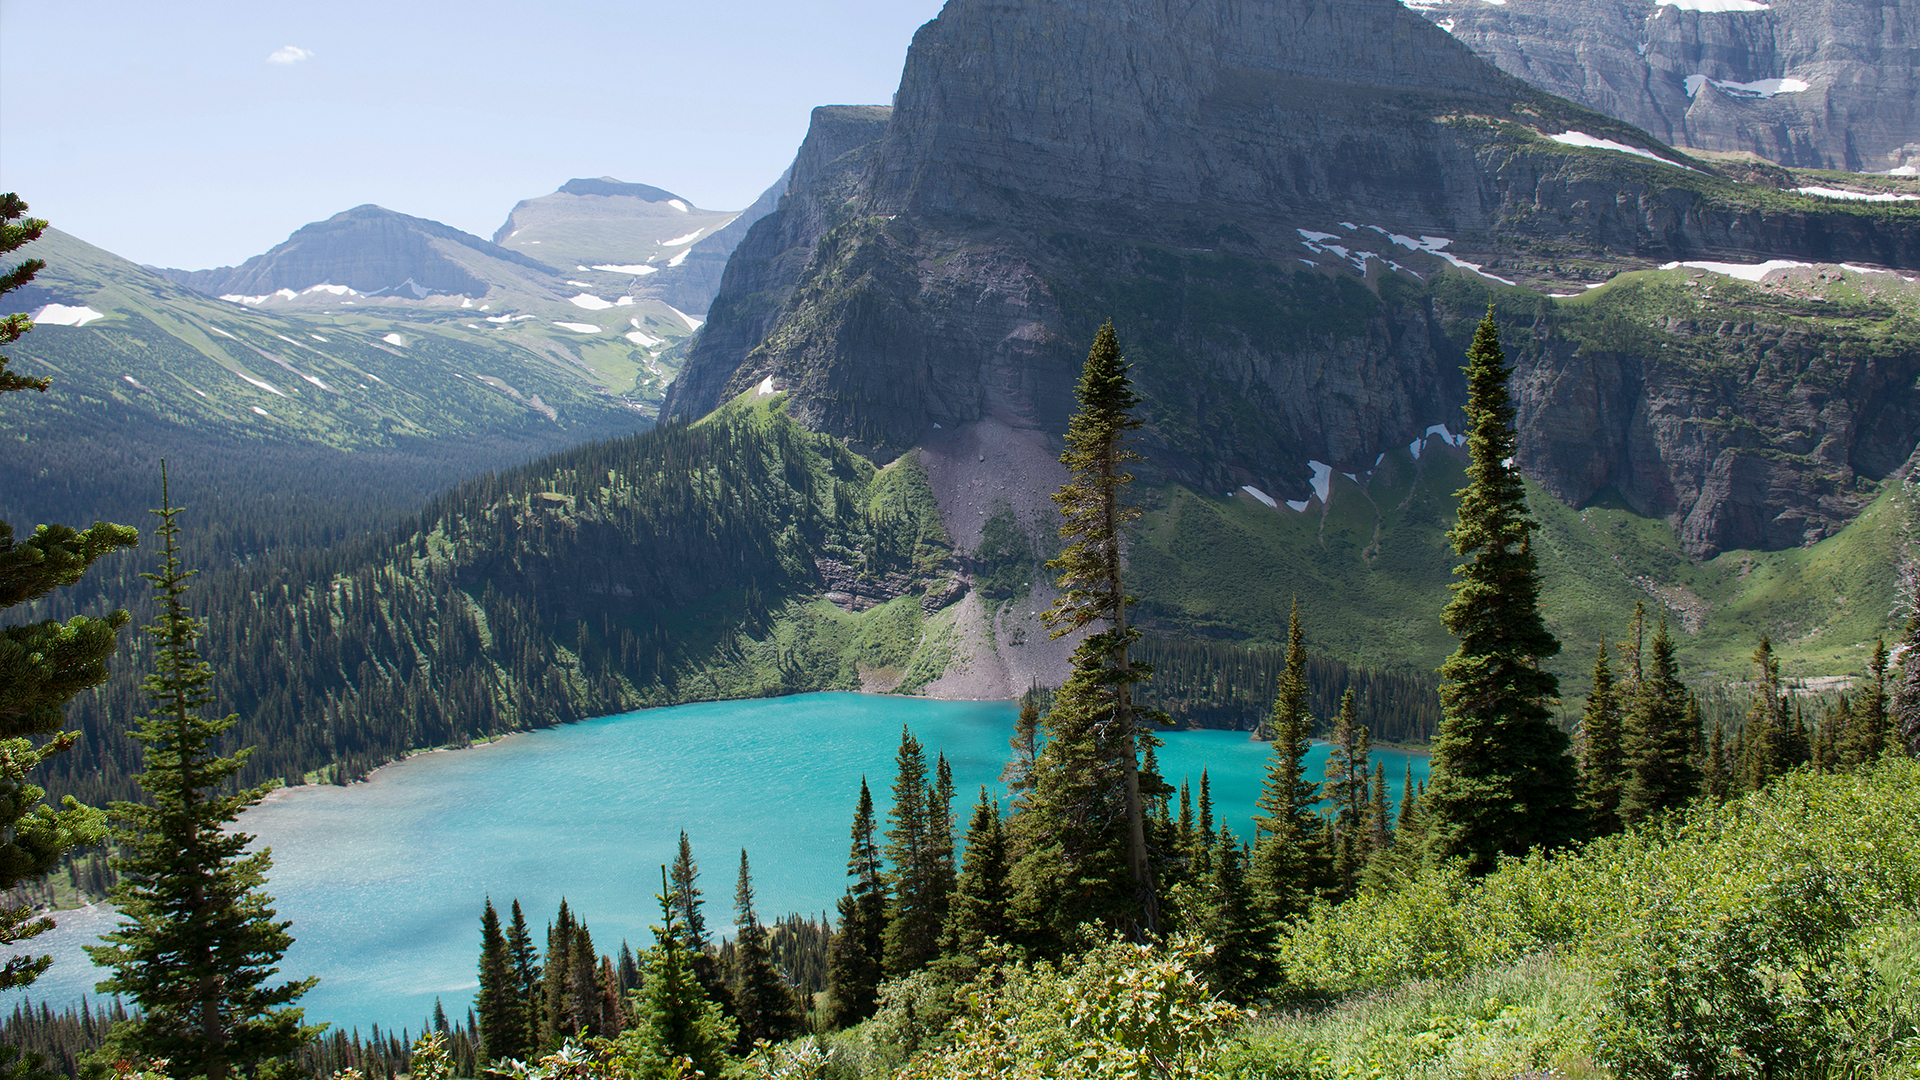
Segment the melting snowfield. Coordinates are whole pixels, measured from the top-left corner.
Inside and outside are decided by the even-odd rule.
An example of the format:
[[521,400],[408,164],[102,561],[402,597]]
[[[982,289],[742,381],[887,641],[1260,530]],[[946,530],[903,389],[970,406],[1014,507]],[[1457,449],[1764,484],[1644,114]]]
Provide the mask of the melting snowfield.
[[1683,267],[1704,270],[1756,283],[1772,271],[1800,267],[1811,267],[1810,263],[1788,260],[1769,260],[1759,264],[1740,264],[1702,261],[1674,262],[1664,264],[1660,269],[1669,270]]
[[1827,198],[1871,202],[1897,202],[1920,201],[1920,194],[1900,194],[1883,192],[1869,193],[1815,186],[1795,188],[1796,193]]
[[34,312],[29,317],[34,323],[46,325],[83,326],[90,322],[104,317],[103,313],[94,310],[87,306],[70,306],[58,304],[48,304]]

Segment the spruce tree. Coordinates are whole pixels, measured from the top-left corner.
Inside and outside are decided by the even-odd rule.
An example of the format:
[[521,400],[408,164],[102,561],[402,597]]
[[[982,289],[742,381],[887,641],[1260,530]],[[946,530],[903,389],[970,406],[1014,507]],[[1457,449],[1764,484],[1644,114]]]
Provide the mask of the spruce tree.
[[704,993],[692,971],[681,928],[676,925],[677,898],[667,881],[667,867],[661,866],[662,892],[658,895],[663,923],[652,928],[657,942],[648,953],[642,989],[631,998],[635,1023],[612,1044],[611,1056],[621,1071],[640,1080],[677,1080],[695,1073],[711,1078],[722,1076],[730,1063],[726,1048],[733,1043],[736,1028]]
[[1023,853],[1015,871],[1021,916],[1040,936],[1055,940],[1083,921],[1106,922],[1142,940],[1159,936],[1158,889],[1147,846],[1146,806],[1139,761],[1145,717],[1132,701],[1132,686],[1151,673],[1128,655],[1139,635],[1126,616],[1132,601],[1122,583],[1124,527],[1141,512],[1124,498],[1132,477],[1125,466],[1138,458],[1127,437],[1144,422],[1133,413],[1140,402],[1131,385],[1111,321],[1098,332],[1076,389],[1078,407],[1070,421],[1062,460],[1071,478],[1053,497],[1065,520],[1059,532],[1068,545],[1048,566],[1058,573],[1062,596],[1043,616],[1055,638],[1091,629],[1074,651],[1071,672],[1046,717],[1047,738],[1037,760],[1030,800],[1016,820],[1016,836]]
[[542,984],[542,1021],[540,1045],[542,1049],[556,1049],[570,1036],[577,1034],[571,972],[575,923],[567,900],[562,897],[554,923],[548,925]]
[[970,819],[965,845],[965,857],[948,922],[946,955],[964,960],[976,958],[989,940],[1009,941],[1014,930],[1009,913],[1008,865],[1006,837],[997,806],[990,805],[984,785]]
[[1212,871],[1206,883],[1205,898],[1197,929],[1213,949],[1201,965],[1212,989],[1230,1001],[1247,1002],[1264,983],[1266,947],[1270,936],[1263,931],[1268,921],[1257,911],[1248,887],[1243,850],[1223,821],[1211,855]]
[[[926,841],[929,893],[927,905],[930,917],[937,925],[936,941],[945,930],[957,881],[954,847],[953,804],[955,793],[950,764],[942,753],[937,756],[935,771],[936,782],[928,788],[926,802],[928,823]],[[939,951],[936,943],[935,956]]]
[[671,872],[671,886],[680,919],[680,930],[690,966],[707,996],[725,1005],[728,1000],[717,960],[710,946],[710,939],[701,909],[703,905],[702,893],[698,886],[698,870],[688,835],[682,830],[679,836],[678,848]]
[[1887,680],[1889,659],[1884,637],[1878,639],[1868,664],[1867,678],[1859,691],[1856,705],[1848,711],[1847,723],[1837,734],[1835,753],[1839,764],[1857,765],[1875,762],[1897,743],[1888,707]]
[[743,847],[736,891],[736,936],[732,990],[734,1001],[734,1015],[739,1025],[738,1044],[743,1051],[759,1040],[780,1041],[796,1036],[801,1030],[801,1016],[792,991],[774,964],[765,928],[757,921],[747,852]]
[[115,803],[118,883],[111,895],[123,921],[87,951],[97,965],[113,970],[96,991],[129,996],[140,1006],[137,1015],[113,1028],[107,1052],[140,1064],[166,1058],[175,1075],[221,1080],[284,1057],[314,1040],[321,1028],[302,1025],[302,1010],[291,1004],[319,980],[312,978],[269,984],[291,939],[286,921],[275,921],[271,898],[259,891],[272,864],[270,850],[245,851],[253,836],[230,828],[243,810],[261,801],[265,788],[230,790],[251,749],[221,757],[217,741],[239,718],[210,719],[203,712],[214,703],[213,670],[195,651],[204,624],[189,613],[185,599],[191,575],[178,555],[179,509],[171,504],[163,465],[159,536],[163,542],[160,572],[142,575],[154,584],[161,611],[151,628],[156,669],[145,682],[156,712],[141,719],[134,736],[144,744],[146,770],[137,778],[152,804]]
[[516,897],[511,906],[511,916],[507,933],[507,943],[513,997],[516,1003],[520,1034],[512,1042],[520,1051],[520,1055],[506,1055],[522,1061],[540,1047],[543,1031],[544,1002],[539,952],[535,945],[521,905]]
[[1702,775],[1696,763],[1699,741],[1698,711],[1689,707],[1690,695],[1678,677],[1666,621],[1662,619],[1653,641],[1651,668],[1643,679],[1628,714],[1625,733],[1629,771],[1618,810],[1622,823],[1632,825],[1686,806],[1702,789]]
[[[99,843],[107,830],[104,815],[68,797],[57,810],[41,803],[45,790],[29,780],[39,765],[72,747],[76,736],[61,731],[64,705],[78,693],[106,681],[106,662],[130,616],[118,609],[107,615],[0,627],[0,838],[0,895],[49,872],[72,848]],[[97,522],[84,531],[47,523],[17,543],[11,526],[0,520],[0,611],[36,600],[59,588],[75,585],[96,560],[110,552],[138,544],[137,532],[129,527]],[[0,908],[0,991],[30,985],[52,958],[11,955],[15,946],[55,925],[25,904]],[[24,217],[27,207],[16,194],[0,194],[0,255],[12,252],[40,237],[47,222]],[[32,258],[0,273],[0,296],[26,285],[45,264]],[[0,354],[0,393],[48,389],[48,379],[23,377],[5,370],[9,359]],[[24,313],[0,317],[0,344],[11,344],[32,327]]]
[[1298,602],[1294,601],[1290,615],[1285,666],[1277,681],[1274,703],[1265,726],[1272,740],[1262,793],[1256,803],[1256,836],[1250,873],[1252,895],[1267,918],[1277,922],[1303,915],[1320,886],[1318,865],[1323,844],[1322,820],[1314,811],[1321,785],[1305,780],[1305,759],[1309,749],[1313,723],[1307,707],[1306,652]]
[[1337,902],[1353,895],[1369,853],[1367,825],[1368,763],[1370,749],[1370,731],[1357,721],[1355,692],[1350,686],[1343,694],[1330,741],[1330,751],[1325,770],[1325,791],[1333,809],[1333,878],[1329,897]]
[[930,791],[922,746],[903,725],[900,749],[896,755],[896,775],[884,850],[891,870],[891,887],[884,936],[883,966],[888,976],[901,976],[921,968],[937,956],[942,920],[938,905],[938,870],[929,815]]
[[1792,722],[1787,713],[1787,702],[1781,688],[1778,661],[1774,656],[1769,635],[1763,634],[1752,656],[1755,669],[1754,691],[1742,733],[1743,749],[1740,780],[1746,790],[1759,790],[1774,777],[1792,768],[1793,746]]
[[876,1006],[876,994],[883,972],[884,935],[888,900],[875,833],[874,805],[864,776],[852,828],[852,846],[848,863],[848,875],[853,881],[838,903],[839,922],[829,945],[827,1023],[831,1028],[844,1028],[872,1016]]
[[1592,675],[1592,686],[1582,718],[1583,749],[1582,760],[1582,801],[1591,834],[1597,836],[1611,835],[1622,829],[1619,807],[1627,770],[1623,740],[1621,703],[1615,691],[1605,640],[1598,649]]
[[513,959],[507,936],[503,932],[498,915],[489,897],[485,904],[481,921],[482,937],[478,985],[475,1003],[484,1056],[490,1060],[524,1060],[529,1053],[523,1003],[515,976]]
[[1455,551],[1465,559],[1441,621],[1460,643],[1441,669],[1443,720],[1433,748],[1433,772],[1424,803],[1429,822],[1429,846],[1434,857],[1463,859],[1470,873],[1490,872],[1499,857],[1566,845],[1579,835],[1578,780],[1566,735],[1553,724],[1548,704],[1557,694],[1557,679],[1541,663],[1559,652],[1560,642],[1546,629],[1537,605],[1541,584],[1530,536],[1538,527],[1529,514],[1522,478],[1511,462],[1516,451],[1513,407],[1507,385],[1509,374],[1490,306],[1468,353],[1468,486],[1459,492],[1458,522],[1448,536]]

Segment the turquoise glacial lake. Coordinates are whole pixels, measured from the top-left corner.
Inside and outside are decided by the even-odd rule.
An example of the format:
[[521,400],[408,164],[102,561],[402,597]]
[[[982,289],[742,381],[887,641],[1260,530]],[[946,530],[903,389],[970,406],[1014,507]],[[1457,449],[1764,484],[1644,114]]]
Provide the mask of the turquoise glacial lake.
[[[309,1018],[344,1028],[420,1029],[438,997],[451,1017],[463,1017],[476,987],[480,912],[488,896],[504,912],[518,898],[538,940],[564,896],[604,954],[651,945],[661,864],[672,861],[682,829],[694,845],[709,928],[730,934],[739,852],[744,846],[751,861],[758,913],[765,922],[786,912],[830,913],[844,889],[850,825],[863,774],[884,816],[903,723],[928,750],[948,755],[958,791],[955,814],[962,826],[981,785],[1004,800],[998,779],[1017,712],[1010,702],[956,702],[851,694],[815,694],[644,710],[521,735],[469,750],[420,754],[349,787],[312,786],[278,792],[242,817],[241,825],[274,852],[268,890],[296,939],[280,969],[285,977],[321,976],[321,983],[301,1000]],[[1175,786],[1208,770],[1217,812],[1247,839],[1270,748],[1241,732],[1170,732],[1159,755],[1162,772]],[[55,955],[55,963],[24,996],[59,1007],[77,1001],[102,976],[79,949],[118,922],[113,909],[103,906],[57,914],[59,928],[32,941],[32,952]],[[1406,767],[1425,780],[1427,757],[1377,750],[1396,800]],[[1309,758],[1310,778],[1319,779],[1328,749],[1320,744]],[[10,1009],[23,993],[0,994],[0,1008]]]

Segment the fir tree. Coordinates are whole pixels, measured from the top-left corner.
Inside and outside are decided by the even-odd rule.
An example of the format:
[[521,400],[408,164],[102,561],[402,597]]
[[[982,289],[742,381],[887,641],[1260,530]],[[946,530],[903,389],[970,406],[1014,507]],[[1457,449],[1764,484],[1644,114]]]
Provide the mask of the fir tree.
[[683,943],[686,948],[688,961],[703,990],[709,998],[726,1003],[725,989],[701,909],[703,905],[702,893],[698,886],[698,870],[688,835],[682,830],[679,836],[678,849],[671,873],[671,888],[677,905]]
[[1501,854],[1520,855],[1535,847],[1555,848],[1571,842],[1579,834],[1578,779],[1566,735],[1554,726],[1547,704],[1557,693],[1557,679],[1540,664],[1560,651],[1560,643],[1545,627],[1538,608],[1540,581],[1530,536],[1538,527],[1528,512],[1522,478],[1512,464],[1516,448],[1513,406],[1506,386],[1509,376],[1490,306],[1468,353],[1469,485],[1459,492],[1459,519],[1449,536],[1455,551],[1465,559],[1441,620],[1460,643],[1441,669],[1444,717],[1433,751],[1433,773],[1423,805],[1429,820],[1429,845],[1436,858],[1462,858],[1472,874],[1489,872]]
[[190,576],[178,554],[179,510],[171,504],[163,466],[159,536],[163,540],[161,572],[142,575],[155,585],[162,611],[151,628],[157,667],[145,684],[157,711],[141,720],[136,736],[145,747],[146,770],[138,779],[153,803],[114,805],[120,883],[111,893],[123,921],[87,953],[114,974],[98,983],[97,992],[127,995],[139,1004],[139,1014],[112,1030],[107,1051],[141,1064],[165,1057],[176,1075],[221,1080],[290,1054],[314,1039],[321,1028],[301,1025],[302,1011],[291,1004],[319,980],[312,978],[268,984],[292,938],[260,889],[271,866],[271,851],[245,852],[253,837],[227,827],[266,794],[263,787],[225,793],[251,750],[220,757],[217,740],[238,718],[209,719],[203,711],[214,702],[211,667],[195,651],[204,624],[189,614],[185,599]]
[[631,1000],[635,1024],[614,1041],[610,1055],[626,1074],[645,1080],[677,1080],[690,1074],[721,1077],[730,1063],[726,1048],[734,1041],[736,1030],[713,1001],[706,997],[692,971],[681,928],[676,925],[677,899],[667,881],[667,867],[661,866],[662,892],[658,895],[663,923],[652,928],[657,942],[648,953],[642,988]]
[[524,1060],[528,1055],[523,1003],[519,996],[520,988],[516,983],[510,946],[501,926],[497,912],[488,897],[481,920],[482,946],[479,962],[479,977],[475,1005],[484,1055],[491,1060]]
[[1267,922],[1256,909],[1247,882],[1243,850],[1223,821],[1211,855],[1212,870],[1206,885],[1205,899],[1197,930],[1214,948],[1203,964],[1210,987],[1230,1001],[1246,1002],[1264,982],[1267,935],[1262,931]]
[[1702,782],[1703,792],[1717,803],[1724,803],[1732,796],[1732,778],[1727,762],[1727,752],[1724,742],[1724,730],[1722,725],[1715,723],[1706,751]]
[[[106,831],[104,816],[67,798],[57,810],[41,803],[45,790],[29,781],[39,765],[73,746],[75,735],[61,732],[64,705],[77,694],[106,680],[106,662],[129,615],[118,609],[108,615],[0,627],[0,838],[0,895],[48,872],[74,847],[99,843]],[[60,588],[75,585],[96,560],[110,552],[138,544],[137,532],[129,527],[99,523],[81,532],[64,525],[40,525],[31,536],[16,544],[11,526],[0,520],[0,611],[37,600]],[[53,927],[53,920],[36,916],[25,904],[0,910],[0,991],[30,985],[52,958],[11,955],[16,945]],[[47,222],[24,217],[27,207],[16,194],[0,194],[0,254],[8,254],[39,238]],[[26,285],[45,264],[33,258],[0,273],[0,296]],[[0,393],[48,389],[48,379],[22,377],[6,370],[8,358],[0,354]],[[0,317],[0,344],[11,344],[32,327],[24,313]]]
[[1013,754],[1001,772],[1001,779],[1016,803],[1033,787],[1033,772],[1036,765],[1040,743],[1038,695],[1037,686],[1021,696],[1014,735],[1008,741]]
[[976,958],[989,940],[1009,941],[1013,931],[1008,904],[1009,896],[1006,836],[997,807],[990,805],[984,785],[973,811],[966,836],[964,867],[958,881],[948,925],[946,953],[949,957]]
[[1213,845],[1213,815],[1209,771],[1203,768],[1200,782],[1198,804],[1198,826],[1191,855],[1191,862],[1196,875],[1205,876],[1211,874],[1211,852]]
[[1592,686],[1582,718],[1583,749],[1582,762],[1582,803],[1587,816],[1589,831],[1596,836],[1612,835],[1622,828],[1619,809],[1627,768],[1622,732],[1622,708],[1614,687],[1606,645],[1603,640],[1597,652],[1592,675]]
[[1618,813],[1624,824],[1635,824],[1684,806],[1701,790],[1702,775],[1696,763],[1699,734],[1698,713],[1689,709],[1689,693],[1679,679],[1673,656],[1673,648],[1664,617],[1653,640],[1651,669],[1643,679],[1627,716],[1625,736],[1630,773],[1623,788]]
[[1272,739],[1262,793],[1256,804],[1256,833],[1250,877],[1253,896],[1269,920],[1283,921],[1304,913],[1319,884],[1315,863],[1321,843],[1321,819],[1312,810],[1319,797],[1319,785],[1305,779],[1305,762],[1313,726],[1307,707],[1306,652],[1297,599],[1291,610],[1285,668],[1277,681],[1274,703],[1266,727]]
[[742,1051],[760,1040],[781,1041],[800,1033],[801,1017],[792,991],[773,962],[765,927],[758,923],[753,904],[753,893],[747,853],[743,847],[736,893],[736,936],[732,990],[734,1001],[734,1015],[739,1025],[738,1043]]
[[942,921],[938,895],[938,865],[930,821],[929,792],[923,748],[903,724],[901,745],[896,757],[897,774],[893,787],[893,805],[889,812],[885,852],[891,871],[891,891],[884,935],[883,967],[889,976],[901,976],[921,968],[937,956]]
[[1794,761],[1792,723],[1787,714],[1787,703],[1780,684],[1778,660],[1774,656],[1769,636],[1763,634],[1752,657],[1756,672],[1753,697],[1742,733],[1741,785],[1748,790],[1758,790],[1774,777],[1790,770]]
[[1858,765],[1876,761],[1897,743],[1889,711],[1886,685],[1889,659],[1884,637],[1878,639],[1868,665],[1867,679],[1860,689],[1856,706],[1847,711],[1847,723],[1837,733],[1835,755],[1839,764]]
[[1390,842],[1391,834],[1384,768],[1384,763],[1376,763],[1368,814],[1367,846],[1370,860],[1372,852],[1385,847]]
[[567,901],[563,896],[554,922],[548,925],[542,985],[542,1008],[541,1048],[546,1049],[558,1048],[568,1037],[579,1033],[575,1018],[571,964],[576,925]]
[[955,792],[950,764],[942,753],[937,756],[935,771],[936,782],[928,788],[926,801],[928,821],[926,858],[929,866],[928,877],[929,889],[928,906],[930,917],[937,921],[941,934],[945,930],[957,881],[954,851],[953,803]]
[[495,1058],[506,1057],[523,1061],[539,1048],[543,1031],[544,1001],[539,953],[535,945],[521,905],[516,897],[511,906],[511,917],[507,933],[507,947],[511,976],[512,997],[517,1004],[519,1035],[511,1041],[520,1054],[494,1053]]
[[1132,701],[1132,685],[1151,673],[1128,656],[1140,634],[1126,619],[1131,602],[1122,582],[1123,528],[1141,512],[1123,498],[1132,477],[1125,467],[1139,456],[1128,447],[1128,434],[1143,424],[1132,412],[1141,401],[1132,389],[1111,321],[1099,331],[1076,389],[1079,406],[1071,419],[1062,458],[1071,478],[1053,497],[1066,520],[1059,533],[1069,544],[1048,566],[1058,572],[1062,596],[1043,616],[1054,638],[1097,627],[1074,650],[1072,672],[1056,696],[1046,719],[1047,737],[1036,763],[1033,789],[1016,825],[1023,854],[1015,873],[1023,917],[1045,935],[1056,938],[1082,921],[1101,921],[1124,928],[1139,940],[1159,935],[1159,894],[1147,847],[1146,808],[1139,763],[1143,716]]
[[1370,752],[1370,732],[1357,720],[1354,692],[1350,686],[1344,693],[1336,718],[1327,762],[1325,792],[1333,807],[1333,877],[1331,898],[1337,901],[1352,896],[1369,853],[1367,838],[1368,757]]
[[880,865],[880,852],[876,843],[874,809],[868,786],[863,776],[852,831],[852,845],[847,870],[852,882],[838,904],[839,922],[829,945],[827,1023],[831,1028],[844,1028],[872,1016],[876,1006],[876,993],[883,973],[884,934],[888,899]]

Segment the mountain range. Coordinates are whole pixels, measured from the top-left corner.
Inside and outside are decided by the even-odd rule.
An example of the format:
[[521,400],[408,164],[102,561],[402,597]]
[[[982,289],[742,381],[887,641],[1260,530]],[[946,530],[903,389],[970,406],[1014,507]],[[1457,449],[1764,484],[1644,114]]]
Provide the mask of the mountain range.
[[[499,723],[522,725],[697,697],[836,688],[1001,698],[1062,676],[1068,650],[1044,631],[1061,442],[1081,361],[1097,327],[1112,319],[1142,395],[1141,524],[1128,555],[1142,623],[1154,636],[1238,647],[1276,643],[1297,598],[1315,649],[1364,666],[1429,671],[1452,647],[1436,618],[1455,560],[1445,540],[1464,466],[1461,363],[1475,323],[1492,310],[1514,364],[1522,469],[1542,528],[1543,606],[1567,649],[1554,665],[1570,686],[1643,601],[1673,621],[1690,674],[1733,679],[1762,632],[1797,676],[1848,676],[1888,621],[1893,558],[1920,429],[1920,195],[1916,180],[1676,149],[1633,123],[1535,85],[1477,53],[1464,22],[1390,1],[953,0],[916,35],[892,104],[819,107],[786,176],[746,213],[713,213],[648,185],[581,179],[517,206],[491,241],[369,206],[311,225],[239,268],[150,274],[53,235],[21,367],[60,370],[66,409],[98,443],[119,411],[266,446],[296,423],[309,441],[357,454],[440,440],[562,442],[669,424],[467,483],[365,550],[336,550],[325,571],[347,591],[312,588],[284,616],[305,625],[382,625],[378,636],[336,650],[408,679],[404,706],[376,695],[358,669],[306,671],[307,653],[248,661],[262,700],[298,681],[336,717],[428,708],[447,739],[482,733],[436,700],[492,700]],[[352,745],[377,757],[400,749],[390,732]],[[304,714],[278,698],[272,723],[297,728]]]

